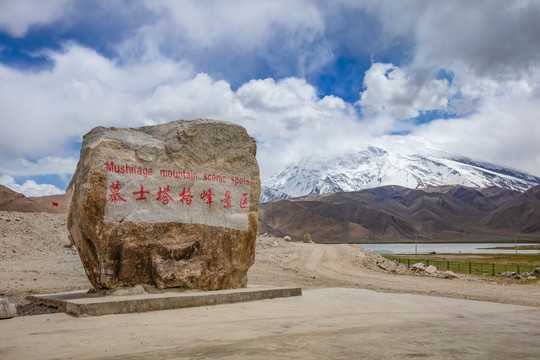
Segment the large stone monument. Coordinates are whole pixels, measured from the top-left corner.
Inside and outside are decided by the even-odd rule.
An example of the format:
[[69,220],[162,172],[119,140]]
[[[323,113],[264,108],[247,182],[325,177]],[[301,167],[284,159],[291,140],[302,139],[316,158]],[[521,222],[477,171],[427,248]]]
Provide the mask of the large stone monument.
[[138,128],[95,128],[85,135],[76,172],[68,188],[71,202],[68,218],[68,226],[72,239],[78,250],[88,278],[96,290],[145,285],[154,286],[160,289],[174,287],[210,290],[246,287],[247,283],[247,271],[254,261],[260,179],[256,156],[256,143],[243,127],[230,123],[211,120],[180,121]]

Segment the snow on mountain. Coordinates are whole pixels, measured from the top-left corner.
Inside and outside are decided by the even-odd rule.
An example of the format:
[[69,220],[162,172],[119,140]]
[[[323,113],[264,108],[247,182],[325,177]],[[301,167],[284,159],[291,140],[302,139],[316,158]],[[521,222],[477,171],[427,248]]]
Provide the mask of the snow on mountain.
[[462,185],[472,187],[484,187],[495,186],[520,191],[524,191],[535,185],[540,184],[540,178],[512,169],[482,162],[477,162],[467,158],[435,156],[406,155],[375,147],[368,147],[367,149],[350,154],[332,157],[324,159],[312,156],[298,163],[289,165],[286,169],[274,174],[263,182],[260,202],[266,202],[280,198],[288,198],[314,194],[349,191],[358,191],[364,189],[387,185],[399,185],[410,188],[420,188],[445,185]]

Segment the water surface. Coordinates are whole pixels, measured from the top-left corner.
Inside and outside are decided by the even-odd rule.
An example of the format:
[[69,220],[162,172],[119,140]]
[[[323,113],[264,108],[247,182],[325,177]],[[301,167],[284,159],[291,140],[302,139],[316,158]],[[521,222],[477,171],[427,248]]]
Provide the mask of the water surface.
[[[438,253],[459,254],[457,253],[478,254],[483,254],[487,253],[494,254],[515,254],[516,250],[511,248],[516,244],[512,243],[429,243],[419,243],[417,246],[417,254],[426,254],[434,252]],[[392,243],[382,244],[374,244],[357,244],[361,247],[382,254],[415,254],[415,244]],[[520,254],[540,254],[540,250],[517,250],[517,253]],[[488,249],[495,247],[511,247],[507,250],[497,249]],[[517,246],[524,245],[532,245],[529,243],[517,243]]]

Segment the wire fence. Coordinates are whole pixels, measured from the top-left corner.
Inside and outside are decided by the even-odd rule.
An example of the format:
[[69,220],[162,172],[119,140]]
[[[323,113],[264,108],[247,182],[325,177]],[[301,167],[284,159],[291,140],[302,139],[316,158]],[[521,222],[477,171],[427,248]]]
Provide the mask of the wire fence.
[[535,269],[540,268],[540,265],[507,264],[486,263],[459,261],[445,260],[409,258],[393,257],[394,256],[382,255],[387,259],[392,260],[405,265],[409,268],[413,265],[421,262],[427,266],[431,265],[435,266],[438,270],[449,270],[455,273],[464,273],[482,275],[490,275],[494,276],[506,272],[513,272],[517,274],[531,274]]

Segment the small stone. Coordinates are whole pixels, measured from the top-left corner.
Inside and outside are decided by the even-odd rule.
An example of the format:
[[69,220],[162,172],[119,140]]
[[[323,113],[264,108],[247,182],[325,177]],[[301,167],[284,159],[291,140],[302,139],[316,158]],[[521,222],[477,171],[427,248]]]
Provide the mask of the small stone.
[[290,242],[292,240],[290,236],[289,237],[288,235],[283,238],[283,239],[288,242]]
[[311,236],[309,233],[306,233],[303,238],[303,242],[306,243],[313,243]]
[[514,279],[519,280],[523,280],[524,278],[524,277],[520,275],[517,275],[513,276]]
[[1,296],[0,301],[0,319],[6,319],[11,318],[16,316],[16,307],[15,305],[10,303],[7,298]]
[[502,272],[498,274],[500,275],[510,277],[517,275],[517,273],[515,272],[509,271],[505,271],[507,272]]
[[272,246],[275,247],[279,246],[279,243],[277,241],[273,241]]
[[441,274],[443,278],[448,279],[458,278],[460,277],[453,272],[449,270],[448,270],[446,271],[445,271]]
[[528,276],[527,277],[528,280],[534,280],[538,278],[535,276],[530,275]]

